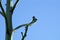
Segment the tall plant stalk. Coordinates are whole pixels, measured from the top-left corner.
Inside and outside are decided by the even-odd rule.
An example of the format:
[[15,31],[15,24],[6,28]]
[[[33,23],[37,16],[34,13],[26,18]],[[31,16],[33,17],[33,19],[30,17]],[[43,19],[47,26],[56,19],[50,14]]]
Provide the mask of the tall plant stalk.
[[22,33],[22,39],[20,40],[24,40],[27,34],[28,28],[28,27],[37,21],[37,20],[34,15],[32,18],[32,21],[26,24],[24,24],[20,25],[13,29],[12,22],[12,18],[13,12],[19,0],[16,0],[15,4],[12,6],[11,2],[12,4],[12,0],[6,0],[6,13],[5,11],[2,5],[2,4],[1,0],[0,1],[0,7],[2,11],[0,11],[0,14],[4,17],[6,26],[6,31],[5,40],[12,40],[11,36],[12,38],[12,32],[20,28],[25,26],[25,33],[22,32],[21,35]]
[[5,21],[6,27],[6,39],[4,40],[11,40],[12,32],[13,28],[12,27],[12,16],[10,11],[11,9],[11,5],[10,5],[12,0],[7,0],[6,5],[6,17]]

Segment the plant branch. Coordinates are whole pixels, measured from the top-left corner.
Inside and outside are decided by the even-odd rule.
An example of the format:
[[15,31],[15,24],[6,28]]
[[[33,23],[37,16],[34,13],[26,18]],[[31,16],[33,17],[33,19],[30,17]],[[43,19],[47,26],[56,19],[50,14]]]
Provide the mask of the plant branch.
[[5,16],[5,12],[3,7],[0,1],[0,6],[3,13]]
[[14,31],[24,26],[26,27],[26,25],[30,26],[36,22],[38,20],[34,17],[36,16],[31,17],[34,19],[30,22],[31,23],[25,24],[20,25],[14,29],[12,30]]
[[3,16],[2,12],[0,10],[0,14]]
[[0,14],[3,16],[4,16],[2,12],[0,10]]
[[24,40],[27,35],[28,27],[29,26],[36,22],[37,19],[33,16],[33,18],[32,22],[31,22],[25,26],[25,31],[24,36],[22,31],[21,35],[22,33],[22,39],[20,40]]
[[0,1],[0,5],[2,12],[0,10],[0,14],[4,17],[6,17],[6,15],[2,5]]
[[27,35],[28,28],[28,24],[25,28],[25,32],[24,35],[23,35],[21,40],[24,40]]
[[22,37],[23,36],[23,32],[21,32]]
[[0,14],[6,19],[6,15],[2,12],[0,10]]
[[19,1],[20,0],[16,0],[16,1],[10,12],[13,14],[13,12],[16,6]]

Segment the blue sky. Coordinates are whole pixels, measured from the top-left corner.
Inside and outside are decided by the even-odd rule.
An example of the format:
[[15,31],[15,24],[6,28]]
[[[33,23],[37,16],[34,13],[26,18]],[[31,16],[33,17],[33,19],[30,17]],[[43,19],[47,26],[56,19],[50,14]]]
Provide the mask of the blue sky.
[[[20,0],[15,10],[12,18],[14,19],[12,19],[13,23],[13,28],[14,28],[21,24],[28,23],[32,20],[32,16],[34,16],[38,19],[37,22],[30,27],[29,28],[27,35],[28,36],[24,39],[27,40],[60,40],[60,0]],[[4,40],[5,38],[5,23],[3,22],[5,22],[3,17],[0,15],[0,40]],[[13,40],[20,40],[21,38],[21,33],[20,32],[24,31],[24,28],[20,28],[22,29],[19,29],[13,33]],[[4,3],[7,1],[5,0],[3,0],[3,2],[2,2],[5,9]],[[14,2],[16,1],[14,0],[13,0]]]

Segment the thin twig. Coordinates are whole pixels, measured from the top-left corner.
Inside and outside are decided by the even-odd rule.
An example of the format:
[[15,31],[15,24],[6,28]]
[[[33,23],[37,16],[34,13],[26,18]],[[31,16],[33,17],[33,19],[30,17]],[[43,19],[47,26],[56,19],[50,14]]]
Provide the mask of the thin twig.
[[27,24],[22,24],[24,25],[20,25],[14,29],[12,30],[14,31],[26,25]]
[[5,18],[6,18],[6,14],[4,14],[4,13],[0,11],[0,14]]
[[0,14],[4,17],[6,17],[6,15],[3,7],[0,1],[0,5],[2,12],[0,10]]
[[24,40],[27,35],[28,28],[28,24],[25,28],[25,32],[24,35],[23,35],[21,40]]
[[0,14],[3,16],[4,16],[2,12],[0,10]]
[[2,14],[2,12],[0,11],[1,16]]
[[4,8],[3,7],[0,1],[0,6],[3,13],[5,14]]
[[30,26],[36,22],[37,20],[33,15],[33,20],[29,23],[28,24],[24,24],[20,25],[14,29],[12,30],[14,31],[22,27],[27,25]]
[[23,36],[23,32],[21,32],[22,37]]
[[17,0],[12,8],[10,12],[13,14],[13,12],[16,6],[19,1],[20,0]]

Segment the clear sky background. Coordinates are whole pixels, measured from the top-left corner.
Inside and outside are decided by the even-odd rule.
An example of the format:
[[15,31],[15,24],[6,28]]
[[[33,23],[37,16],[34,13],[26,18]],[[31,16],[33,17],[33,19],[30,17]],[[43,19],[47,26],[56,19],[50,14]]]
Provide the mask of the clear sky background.
[[[24,39],[27,40],[60,40],[60,0],[20,0],[15,10],[12,18],[13,24],[13,28],[14,28],[20,25],[25,23],[29,23],[32,19],[32,16],[34,16],[38,19],[37,22],[30,27],[29,28],[27,35],[28,36]],[[0,14],[0,40],[5,40],[5,23],[4,19]],[[20,28],[22,29],[19,29],[13,33],[13,40],[21,40],[21,32],[24,31],[24,28]],[[2,2],[4,7],[5,8],[6,8],[5,5],[6,0],[2,0],[4,1]],[[16,0],[13,0],[14,3]]]

